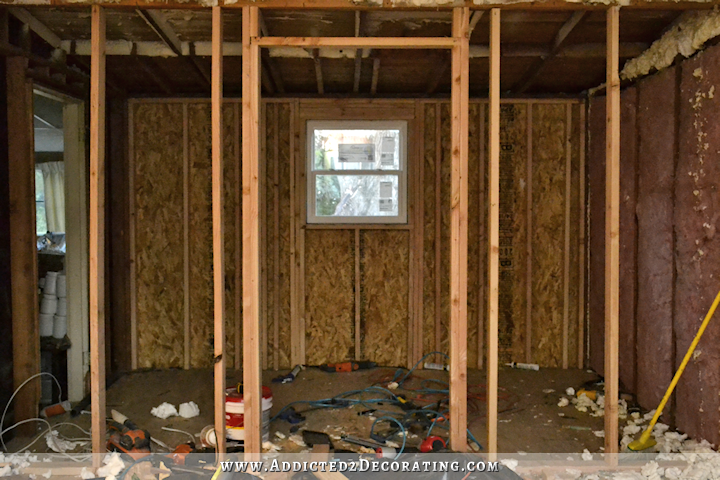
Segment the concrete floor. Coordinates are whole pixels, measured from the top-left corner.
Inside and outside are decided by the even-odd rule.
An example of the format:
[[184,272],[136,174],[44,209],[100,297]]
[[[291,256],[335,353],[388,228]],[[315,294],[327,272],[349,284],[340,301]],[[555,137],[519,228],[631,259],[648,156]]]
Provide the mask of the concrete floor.
[[[572,406],[563,408],[556,405],[567,387],[577,387],[587,381],[597,378],[595,374],[580,370],[542,369],[538,372],[502,368],[499,377],[499,450],[503,453],[527,452],[532,453],[577,453],[586,448],[592,452],[599,452],[604,440],[591,432],[603,429],[603,420],[575,410]],[[172,370],[138,372],[121,377],[107,392],[107,408],[118,410],[149,431],[151,435],[173,447],[190,439],[186,435],[161,430],[163,426],[179,429],[195,434],[213,422],[213,384],[212,369]],[[291,384],[272,384],[271,380],[279,372],[265,371],[262,382],[272,388],[274,398],[273,415],[287,403],[300,400],[317,400],[330,397],[346,391],[366,388],[380,381],[391,379],[395,368],[378,368],[373,370],[349,373],[326,373],[316,369],[307,369]],[[316,410],[305,413],[307,420],[300,426],[338,436],[346,433],[367,439],[373,418],[356,414],[366,408],[357,406],[335,410]],[[484,371],[470,370],[467,381],[476,395],[469,402],[469,428],[481,444],[485,443]],[[195,418],[171,417],[165,420],[150,415],[151,408],[165,402],[176,405],[193,400],[200,406],[201,415]],[[277,430],[289,436],[290,424],[278,419],[270,426],[270,439],[284,451],[299,451],[303,449],[288,439],[280,440],[273,434]],[[433,378],[448,381],[448,372],[417,371],[405,386],[418,389],[423,379]],[[226,377],[229,387],[242,380],[241,373],[232,371]],[[72,420],[87,430],[90,426],[89,414]],[[77,438],[78,431],[68,426],[58,428],[61,434]],[[409,436],[408,445],[417,446],[422,438]],[[429,403],[439,397],[427,397],[416,400],[421,405]],[[8,446],[20,448],[25,439],[16,439]],[[54,423],[71,420],[67,414],[53,419]],[[42,440],[35,444],[35,451],[46,451]],[[356,448],[337,440],[335,448]],[[395,391],[413,397],[414,392]],[[307,408],[300,404],[298,411]],[[437,429],[442,436],[445,431]]]

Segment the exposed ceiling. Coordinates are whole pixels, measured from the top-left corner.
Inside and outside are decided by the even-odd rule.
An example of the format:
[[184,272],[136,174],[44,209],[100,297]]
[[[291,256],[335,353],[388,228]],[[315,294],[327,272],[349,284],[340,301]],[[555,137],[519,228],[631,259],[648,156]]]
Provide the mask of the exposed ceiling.
[[[107,77],[113,89],[132,95],[209,95],[211,10],[159,10],[107,9]],[[605,11],[564,12],[511,10],[502,13],[501,42],[501,90],[510,95],[576,95],[603,82],[605,74]],[[402,50],[363,50],[356,61],[356,51],[286,49],[263,51],[263,96],[300,95],[422,96],[447,95],[450,89],[450,51]],[[263,15],[263,34],[274,36],[449,36],[451,31],[451,13],[446,11],[374,11],[264,10]],[[67,65],[89,72],[90,11],[88,7],[66,8],[37,8],[22,10],[16,16],[33,28],[34,48],[40,37],[67,50]],[[682,12],[675,10],[635,10],[622,10],[620,30],[620,63],[638,55],[665,31]],[[226,50],[224,62],[224,85],[226,96],[239,96],[241,91],[241,59],[238,48],[241,41],[241,11],[229,10],[224,13]],[[475,26],[471,35],[470,87],[472,96],[486,96],[489,64],[487,54],[489,33],[488,16],[476,11]]]

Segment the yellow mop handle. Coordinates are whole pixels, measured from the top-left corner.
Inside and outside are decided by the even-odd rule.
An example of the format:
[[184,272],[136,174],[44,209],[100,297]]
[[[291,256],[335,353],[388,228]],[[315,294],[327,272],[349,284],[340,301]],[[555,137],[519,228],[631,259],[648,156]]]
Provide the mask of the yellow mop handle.
[[654,426],[661,415],[663,410],[680,378],[693,353],[720,302],[720,291],[716,297],[698,331],[672,381],[647,428],[643,433],[640,439],[640,443],[646,441],[650,436]]

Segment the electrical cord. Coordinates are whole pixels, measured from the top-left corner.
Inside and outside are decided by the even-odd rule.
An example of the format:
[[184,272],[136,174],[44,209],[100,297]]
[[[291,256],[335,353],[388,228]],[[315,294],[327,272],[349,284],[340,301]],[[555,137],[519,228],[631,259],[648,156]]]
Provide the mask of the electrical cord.
[[402,423],[393,417],[388,416],[384,416],[376,419],[372,424],[370,432],[371,436],[373,435],[375,426],[381,421],[385,420],[394,422],[398,425],[402,433],[403,440],[402,445],[400,449],[397,453],[394,459],[398,459],[406,447],[407,433]]

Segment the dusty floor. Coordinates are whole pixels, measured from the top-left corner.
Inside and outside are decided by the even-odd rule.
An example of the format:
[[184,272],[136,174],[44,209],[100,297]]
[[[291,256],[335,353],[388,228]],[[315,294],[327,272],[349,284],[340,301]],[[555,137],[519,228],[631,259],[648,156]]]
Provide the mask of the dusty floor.
[[[542,369],[540,372],[502,368],[500,374],[499,411],[499,452],[548,452],[577,453],[586,448],[592,452],[599,452],[604,440],[595,436],[593,430],[603,430],[603,420],[570,408],[557,407],[558,400],[567,387],[577,387],[587,381],[597,378],[595,374],[580,370]],[[164,370],[129,374],[117,381],[107,392],[107,408],[118,410],[149,431],[151,435],[173,447],[190,439],[187,435],[161,430],[165,427],[183,430],[194,435],[213,422],[213,379],[211,370]],[[392,378],[396,368],[378,368],[372,370],[350,373],[326,373],[316,369],[304,370],[293,383],[283,385],[270,383],[279,372],[264,372],[263,383],[271,387],[274,398],[273,415],[289,402],[328,398],[343,392],[362,389]],[[367,438],[373,421],[372,417],[358,415],[365,407],[356,406],[350,408],[308,411],[302,428],[325,432],[336,438],[343,434]],[[472,370],[468,372],[471,395],[469,402],[469,428],[481,444],[485,444],[485,372]],[[166,401],[175,405],[192,400],[200,406],[200,416],[190,419],[171,417],[165,420],[150,416],[150,409]],[[278,419],[270,425],[270,439],[285,451],[299,451],[303,449],[288,438],[281,440],[274,435],[277,430],[289,437],[291,424]],[[409,388],[418,388],[423,379],[433,378],[448,381],[448,372],[416,371],[411,379],[404,384]],[[90,415],[84,415],[74,420],[68,414],[54,418],[54,422],[71,421],[88,430],[90,426]],[[228,372],[227,385],[234,385],[242,379],[241,372]],[[64,436],[77,437],[80,432],[70,426],[57,428]],[[24,439],[15,439],[10,446],[11,451],[25,444]],[[416,400],[423,406],[439,397],[424,397]],[[410,435],[407,444],[416,447],[421,438]],[[42,439],[33,447],[34,451],[46,451]],[[334,441],[336,448],[352,448],[343,442]],[[398,390],[394,393],[405,393],[412,398],[414,393]],[[298,405],[296,410],[303,411],[308,406]],[[445,435],[445,431],[438,429],[439,435]]]

